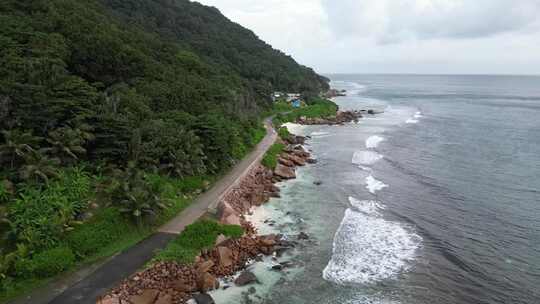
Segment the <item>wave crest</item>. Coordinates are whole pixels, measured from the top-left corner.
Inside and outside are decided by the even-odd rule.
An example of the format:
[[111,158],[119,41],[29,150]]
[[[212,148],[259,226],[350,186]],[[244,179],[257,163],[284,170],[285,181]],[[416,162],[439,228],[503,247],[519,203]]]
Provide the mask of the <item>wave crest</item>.
[[334,237],[332,257],[323,271],[323,279],[340,284],[366,284],[392,278],[401,272],[407,270],[410,266],[410,261],[414,259],[415,253],[421,242],[421,237],[408,231],[399,223],[387,221],[380,217],[378,211],[382,207],[379,202],[369,201],[360,201],[350,197],[352,207],[346,210],[345,215]]

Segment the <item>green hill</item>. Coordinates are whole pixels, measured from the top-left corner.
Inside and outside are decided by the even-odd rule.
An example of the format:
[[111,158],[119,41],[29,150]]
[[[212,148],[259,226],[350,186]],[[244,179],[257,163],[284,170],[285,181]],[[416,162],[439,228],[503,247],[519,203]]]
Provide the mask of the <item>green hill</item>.
[[[139,239],[151,229],[186,206],[189,199],[253,147],[264,134],[260,123],[261,115],[271,107],[270,94],[275,90],[300,92],[310,97],[328,89],[328,80],[257,38],[255,34],[224,17],[217,9],[184,0],[2,0],[0,6],[0,299],[16,294],[33,282],[55,275],[82,261],[109,254]],[[138,225],[137,233],[128,225]]]

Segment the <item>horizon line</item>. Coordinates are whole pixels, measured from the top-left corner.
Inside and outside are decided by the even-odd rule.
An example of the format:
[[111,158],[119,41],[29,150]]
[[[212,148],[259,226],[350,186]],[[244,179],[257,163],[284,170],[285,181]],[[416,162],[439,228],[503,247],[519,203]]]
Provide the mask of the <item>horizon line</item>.
[[494,73],[490,74],[482,73],[419,73],[397,72],[375,72],[371,73],[367,72],[318,72],[322,75],[391,75],[414,76],[506,76],[529,77],[540,77],[540,73],[538,74],[514,74]]

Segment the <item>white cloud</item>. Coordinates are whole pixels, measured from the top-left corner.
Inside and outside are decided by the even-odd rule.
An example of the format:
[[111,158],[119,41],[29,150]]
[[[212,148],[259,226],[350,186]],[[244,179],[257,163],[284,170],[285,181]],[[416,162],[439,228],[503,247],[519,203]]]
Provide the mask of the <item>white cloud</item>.
[[229,18],[252,30],[270,44],[294,56],[300,63],[312,66],[322,72],[366,72],[441,73],[494,73],[537,74],[540,70],[540,0],[293,0],[200,0],[204,4],[216,6]]

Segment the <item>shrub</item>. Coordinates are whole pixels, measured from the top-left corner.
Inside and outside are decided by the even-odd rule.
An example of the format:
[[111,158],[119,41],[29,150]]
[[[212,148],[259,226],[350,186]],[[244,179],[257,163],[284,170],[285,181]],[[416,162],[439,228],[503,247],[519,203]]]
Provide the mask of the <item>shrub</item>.
[[124,170],[117,170],[111,178],[107,187],[104,193],[111,203],[121,212],[134,221],[140,228],[145,220],[151,218],[155,219],[159,212],[166,208],[162,201],[160,196],[161,192],[161,188],[159,184],[148,182],[147,175],[136,167],[135,163],[130,163],[128,167]]
[[267,151],[261,162],[261,164],[270,169],[274,169],[277,165],[278,160],[278,156],[282,151],[285,147],[285,145],[280,143],[276,143]]
[[178,238],[169,243],[167,247],[157,255],[156,260],[173,260],[182,263],[191,263],[201,250],[212,247],[220,234],[233,238],[238,238],[242,236],[244,232],[242,226],[228,225],[222,225],[214,221],[208,220],[199,220],[185,229]]
[[329,100],[318,98],[311,100],[307,106],[295,109],[285,113],[279,113],[274,117],[273,122],[275,126],[280,126],[284,123],[289,122],[295,122],[299,118],[303,116],[310,118],[321,118],[328,117],[336,115],[338,107],[335,103]]
[[109,208],[104,210],[84,225],[79,226],[75,230],[68,233],[64,241],[66,245],[70,247],[74,251],[77,256],[83,257],[90,256],[98,252],[98,250],[109,245],[117,240],[133,228],[122,216],[118,210],[113,208]]
[[288,131],[287,127],[282,127],[278,129],[278,134],[280,138],[284,140],[289,138],[291,135],[292,134]]
[[92,192],[92,179],[80,168],[74,168],[62,172],[57,180],[44,187],[26,185],[22,187],[17,198],[9,204],[5,215],[10,225],[10,233],[16,241],[26,243],[34,250],[49,248],[57,245],[64,232],[75,222],[75,217],[86,208]]
[[17,272],[20,276],[31,278],[32,277],[46,278],[51,277],[64,271],[72,267],[75,262],[75,256],[69,247],[59,247],[44,251],[35,255],[30,259],[23,259],[17,262],[15,267]]

